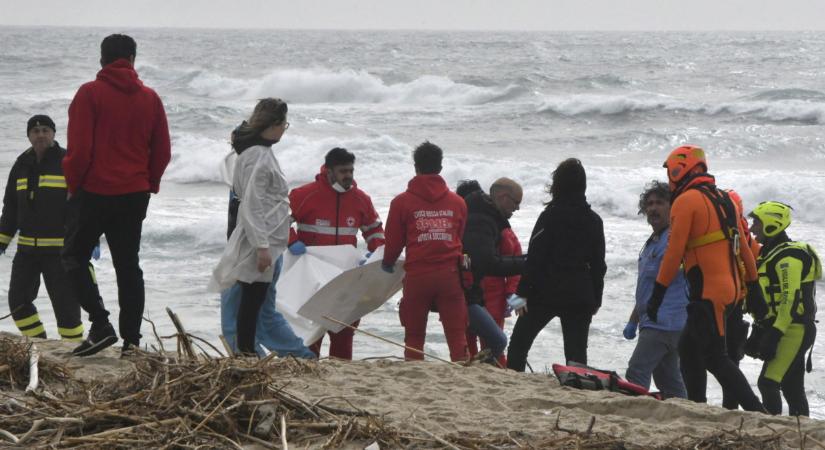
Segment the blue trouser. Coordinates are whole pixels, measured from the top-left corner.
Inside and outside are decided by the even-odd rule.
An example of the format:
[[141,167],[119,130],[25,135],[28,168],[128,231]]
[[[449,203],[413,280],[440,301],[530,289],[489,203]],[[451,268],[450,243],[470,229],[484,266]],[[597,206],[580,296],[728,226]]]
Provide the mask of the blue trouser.
[[476,304],[469,304],[467,311],[468,311],[469,331],[483,340],[491,351],[490,361],[494,361],[503,353],[507,346],[507,337],[489,313],[483,306]]
[[[263,356],[262,346],[282,357],[290,354],[302,358],[316,358],[315,354],[308,349],[300,338],[295,335],[289,324],[275,308],[276,290],[276,284],[279,277],[283,262],[282,256],[276,260],[272,281],[258,315],[255,337],[255,347],[258,354]],[[237,353],[237,319],[241,298],[241,286],[237,283],[230,288],[221,293],[221,319],[222,335]]]
[[626,375],[626,380],[649,389],[652,375],[657,387],[666,398],[676,397],[681,398],[687,398],[687,394],[680,368],[679,351],[679,341],[682,331],[666,331],[649,328],[642,328],[639,333],[637,345],[630,359]]

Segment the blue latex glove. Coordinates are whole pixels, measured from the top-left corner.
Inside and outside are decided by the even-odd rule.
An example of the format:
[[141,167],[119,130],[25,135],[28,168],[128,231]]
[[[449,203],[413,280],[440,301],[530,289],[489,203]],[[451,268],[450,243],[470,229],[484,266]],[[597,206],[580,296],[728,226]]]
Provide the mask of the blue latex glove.
[[292,243],[288,248],[288,249],[291,254],[296,256],[301,255],[306,253],[306,246],[302,241],[298,240]]
[[365,264],[367,260],[371,257],[372,253],[373,252],[366,252],[368,253],[364,254],[361,260],[359,260],[358,266],[361,266]]
[[91,258],[95,260],[99,260],[101,255],[101,249],[99,243],[98,245],[94,247],[93,252],[92,250]]
[[522,308],[526,305],[526,299],[516,294],[511,294],[506,300],[507,304],[514,310],[518,310]]
[[382,270],[387,273],[390,274],[394,273],[394,264],[392,265],[390,265],[382,263],[381,266]]
[[625,339],[630,340],[635,339],[637,330],[638,323],[631,321],[629,321],[624,328],[623,335]]

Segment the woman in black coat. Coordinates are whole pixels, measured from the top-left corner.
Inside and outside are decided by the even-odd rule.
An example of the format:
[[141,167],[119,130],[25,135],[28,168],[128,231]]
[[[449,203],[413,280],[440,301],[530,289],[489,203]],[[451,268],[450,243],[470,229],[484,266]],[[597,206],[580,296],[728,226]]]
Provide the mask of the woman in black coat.
[[585,198],[586,182],[585,171],[579,159],[571,158],[561,162],[553,173],[552,183],[547,187],[551,200],[536,222],[529,244],[526,272],[517,289],[516,295],[526,299],[526,306],[517,310],[518,318],[510,340],[507,358],[509,368],[524,372],[528,352],[539,332],[555,317],[560,317],[566,361],[587,364],[587,343],[591,319],[601,305],[606,270],[605,255],[605,240],[602,219],[590,207]]

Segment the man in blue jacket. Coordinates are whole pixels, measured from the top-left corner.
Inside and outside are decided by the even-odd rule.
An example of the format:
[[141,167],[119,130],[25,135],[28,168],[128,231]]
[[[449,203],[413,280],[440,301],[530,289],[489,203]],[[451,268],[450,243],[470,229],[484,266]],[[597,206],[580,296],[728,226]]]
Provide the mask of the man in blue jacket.
[[688,301],[686,281],[682,273],[678,274],[665,295],[666,299],[659,310],[657,320],[652,322],[646,313],[647,302],[651,295],[667,244],[669,235],[670,201],[670,191],[667,183],[652,181],[640,196],[639,213],[644,215],[654,231],[640,252],[638,263],[638,272],[635,307],[624,330],[624,337],[629,340],[635,338],[637,327],[639,331],[639,339],[629,363],[625,379],[649,389],[652,374],[657,387],[666,398],[674,397],[687,398],[687,393],[680,369],[678,343],[686,321],[686,306]]

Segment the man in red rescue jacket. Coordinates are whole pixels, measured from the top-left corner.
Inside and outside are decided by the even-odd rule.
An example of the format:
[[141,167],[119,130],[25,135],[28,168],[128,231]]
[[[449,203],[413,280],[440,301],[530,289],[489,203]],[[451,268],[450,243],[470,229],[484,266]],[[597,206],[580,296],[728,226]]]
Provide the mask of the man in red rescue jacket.
[[[334,148],[326,154],[324,165],[314,181],[294,189],[289,194],[290,206],[297,230],[290,229],[290,240],[289,251],[296,255],[304,253],[306,246],[319,246],[347,244],[356,246],[358,231],[360,231],[370,252],[384,244],[384,232],[381,221],[368,195],[357,187],[353,177],[355,156],[344,148]],[[353,329],[346,328],[337,333],[330,332],[330,356],[341,359],[352,360]],[[319,356],[323,337],[309,347]],[[356,321],[352,327],[357,327],[360,321]]]
[[63,159],[62,166],[70,198],[67,204],[66,231],[62,260],[78,302],[89,315],[91,329],[86,340],[72,352],[77,356],[91,355],[116,342],[117,337],[108,318],[109,314],[98,295],[92,273],[88,270],[90,257],[102,233],[106,236],[117,278],[120,311],[119,328],[124,354],[139,346],[145,299],[143,274],[139,264],[141,232],[151,193],[157,193],[162,175],[171,157],[170,138],[164,107],[156,92],[142,84],[133,66],[136,54],[136,43],[131,37],[119,34],[107,36],[101,43],[101,68],[95,80],[81,85],[69,108],[67,156]]
[[405,329],[405,346],[419,351],[405,350],[405,360],[422,360],[429,311],[434,305],[439,313],[449,349],[451,360],[459,361],[467,359],[467,344],[465,332],[467,327],[467,308],[458,272],[459,264],[462,257],[462,239],[466,222],[467,208],[463,199],[449,190],[445,181],[439,174],[442,168],[442,149],[429,142],[424,142],[416,148],[413,154],[416,176],[409,181],[407,191],[400,194],[392,200],[387,220],[387,238],[382,266],[385,271],[391,273],[402,250],[406,246],[405,276],[399,314],[402,325]]

